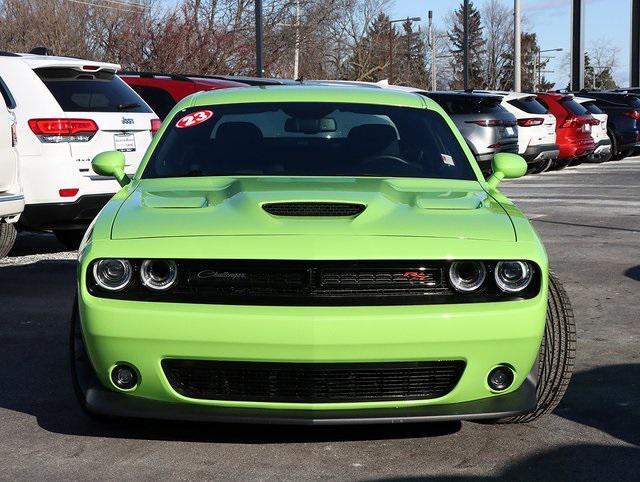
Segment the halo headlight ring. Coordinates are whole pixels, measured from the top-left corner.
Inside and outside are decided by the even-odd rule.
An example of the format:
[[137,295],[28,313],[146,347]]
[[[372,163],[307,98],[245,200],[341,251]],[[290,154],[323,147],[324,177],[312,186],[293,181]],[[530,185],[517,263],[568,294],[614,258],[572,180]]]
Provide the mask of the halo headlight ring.
[[133,271],[131,264],[128,260],[122,259],[103,259],[93,264],[93,277],[95,282],[98,287],[107,291],[115,292],[123,290],[129,283],[132,277]]
[[159,260],[146,260],[141,263],[140,270],[140,279],[143,286],[152,291],[165,291],[169,289],[176,283],[178,275],[178,270],[175,261],[161,259]]
[[500,290],[506,293],[517,293],[527,289],[533,278],[533,269],[531,265],[524,261],[499,261],[496,265],[494,271],[494,277],[496,284]]
[[454,261],[449,268],[449,279],[451,284],[456,291],[466,293],[473,292],[481,288],[486,278],[487,272],[485,264],[481,261]]

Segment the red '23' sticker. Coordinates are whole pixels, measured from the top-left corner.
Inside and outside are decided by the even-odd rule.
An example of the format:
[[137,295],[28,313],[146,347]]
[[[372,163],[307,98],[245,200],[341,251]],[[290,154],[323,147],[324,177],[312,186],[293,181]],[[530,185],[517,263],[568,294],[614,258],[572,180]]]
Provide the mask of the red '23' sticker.
[[175,127],[178,128],[186,128],[195,126],[204,122],[211,118],[213,116],[213,112],[209,110],[199,110],[186,115],[181,118],[176,122]]

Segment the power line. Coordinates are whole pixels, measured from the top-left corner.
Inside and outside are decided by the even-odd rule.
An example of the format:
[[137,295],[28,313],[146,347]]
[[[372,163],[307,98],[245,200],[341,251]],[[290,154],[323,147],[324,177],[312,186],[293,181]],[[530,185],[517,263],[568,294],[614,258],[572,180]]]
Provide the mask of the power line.
[[134,7],[142,9],[144,9],[148,7],[146,5],[131,1],[132,2],[128,2],[124,0],[103,0],[106,2],[112,3],[129,7]]
[[89,6],[102,8],[121,11],[126,12],[134,13],[138,13],[141,11],[139,10],[134,10],[121,8],[113,5],[106,5],[87,2],[80,0],[66,0],[73,3],[81,4]]

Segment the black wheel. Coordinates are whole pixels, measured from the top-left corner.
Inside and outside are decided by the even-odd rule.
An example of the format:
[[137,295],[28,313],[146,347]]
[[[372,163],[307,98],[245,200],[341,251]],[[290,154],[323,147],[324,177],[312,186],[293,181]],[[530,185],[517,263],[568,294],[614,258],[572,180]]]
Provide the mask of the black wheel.
[[12,248],[15,242],[16,236],[16,230],[14,224],[2,223],[0,226],[0,258],[2,258],[8,254]]
[[81,242],[85,232],[85,230],[79,230],[76,229],[72,230],[53,230],[56,237],[67,249],[72,250],[77,250]]
[[612,160],[621,160],[632,155],[634,151],[634,149],[627,149],[620,151],[620,152],[617,156],[613,157],[612,156]]
[[561,400],[569,384],[573,371],[576,352],[576,334],[574,317],[572,308],[566,292],[555,274],[549,273],[549,290],[547,316],[545,331],[539,354],[537,395],[537,406],[535,410],[528,414],[498,420],[497,423],[525,423],[533,421],[553,411]]
[[71,380],[75,396],[81,408],[86,415],[95,420],[105,420],[110,418],[105,416],[91,412],[88,407],[86,401],[86,397],[87,389],[96,382],[96,377],[85,349],[83,334],[79,318],[77,295],[76,295],[69,324],[69,347]]
[[565,168],[571,163],[572,159],[555,159],[548,171],[561,170]]
[[544,172],[550,168],[552,164],[553,160],[549,159],[546,159],[533,164],[529,167],[527,171],[527,175],[532,174],[539,174]]

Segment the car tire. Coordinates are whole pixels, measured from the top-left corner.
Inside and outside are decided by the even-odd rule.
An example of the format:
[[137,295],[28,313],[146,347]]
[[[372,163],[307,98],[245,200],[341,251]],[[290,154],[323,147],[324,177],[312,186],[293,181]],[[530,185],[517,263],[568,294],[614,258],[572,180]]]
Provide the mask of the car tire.
[[547,160],[540,161],[530,166],[528,170],[527,171],[527,175],[532,174],[539,174],[544,172],[548,170],[551,166],[553,162],[553,160],[549,159],[545,159]]
[[85,230],[78,230],[75,229],[71,230],[54,230],[54,233],[59,242],[63,244],[68,250],[77,250],[84,236]]
[[93,383],[98,383],[90,361],[85,350],[84,340],[80,323],[77,295],[76,295],[69,324],[69,345],[70,367],[71,380],[74,393],[78,403],[85,414],[89,417],[95,420],[111,420],[111,417],[92,412],[88,407],[86,401],[86,392],[88,387]]
[[13,246],[15,242],[17,233],[14,224],[2,223],[0,226],[0,258],[4,257],[9,253]]
[[576,353],[576,331],[573,311],[566,292],[559,280],[554,274],[549,273],[549,289],[547,315],[544,334],[540,349],[538,363],[537,406],[535,410],[527,414],[498,420],[497,423],[526,423],[531,422],[553,411],[562,399],[570,381],[573,372]]
[[555,171],[564,169],[571,163],[572,159],[555,159],[549,169],[549,171]]

